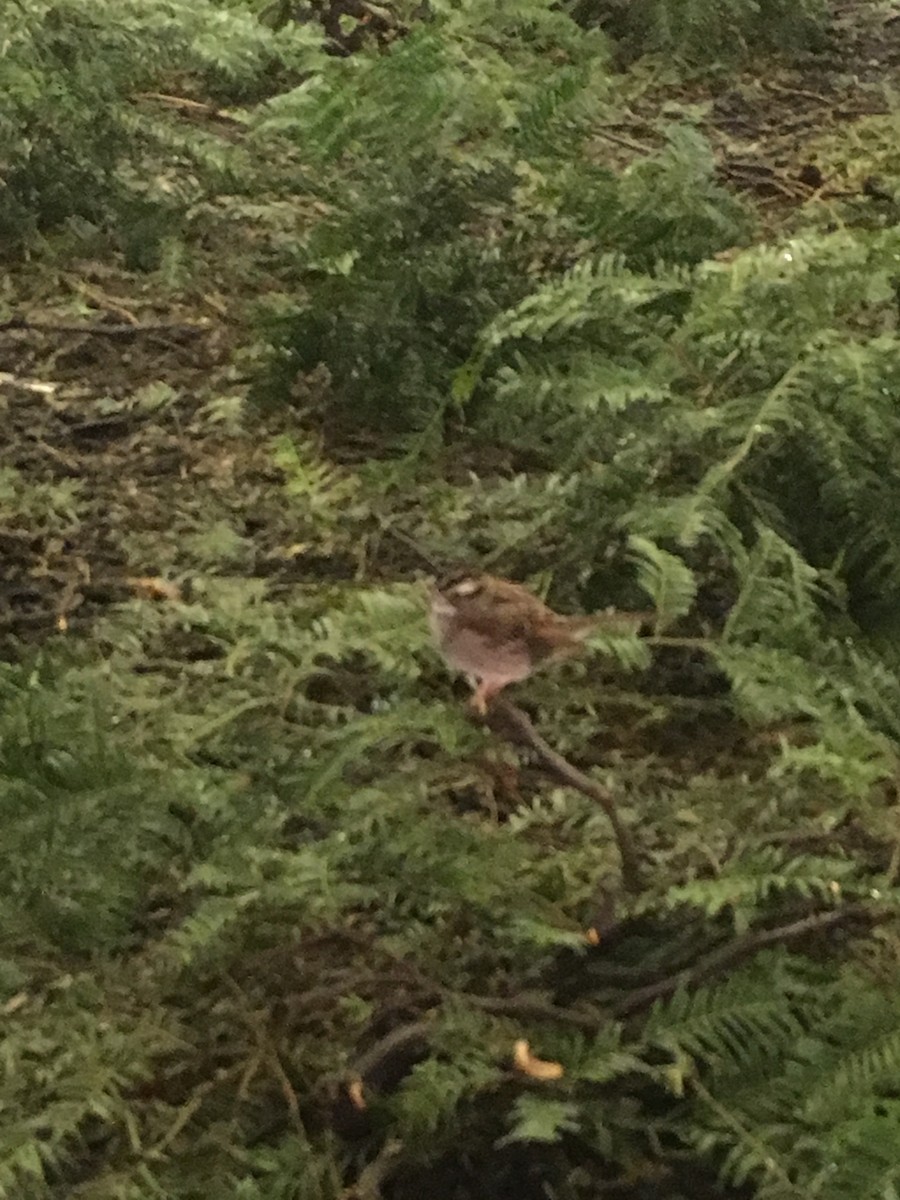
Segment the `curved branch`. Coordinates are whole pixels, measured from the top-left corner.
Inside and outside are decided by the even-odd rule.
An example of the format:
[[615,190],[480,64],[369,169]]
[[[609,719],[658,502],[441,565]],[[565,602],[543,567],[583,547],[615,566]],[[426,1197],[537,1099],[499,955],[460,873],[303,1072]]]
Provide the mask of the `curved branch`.
[[864,920],[874,924],[895,914],[895,910],[879,908],[858,901],[840,908],[816,912],[783,925],[751,931],[720,946],[697,959],[692,965],[645,986],[633,989],[618,1000],[593,1011],[555,1005],[551,1000],[533,994],[509,997],[483,997],[465,993],[449,993],[479,1009],[499,1015],[509,1015],[529,1020],[555,1022],[576,1028],[588,1034],[596,1034],[608,1021],[628,1017],[647,1008],[658,999],[666,999],[681,988],[694,987],[722,973],[742,960],[769,946],[790,942],[802,936],[836,927],[853,920]]
[[511,741],[526,744],[534,751],[548,773],[595,801],[602,807],[610,822],[619,851],[623,884],[629,892],[640,892],[642,885],[638,853],[630,831],[619,815],[616,803],[610,791],[576,767],[551,747],[538,732],[528,716],[517,706],[501,697],[493,701],[488,710],[487,719],[492,730]]
[[409,1063],[425,1056],[433,1029],[433,1023],[427,1019],[402,1025],[382,1037],[359,1056],[346,1072],[348,1081],[359,1080],[369,1085],[383,1075],[392,1073],[405,1074]]
[[788,942],[806,934],[836,926],[854,918],[862,918],[874,922],[883,919],[884,913],[863,903],[854,903],[843,907],[814,913],[785,925],[750,932],[719,947],[697,960],[693,965],[654,983],[632,991],[611,1007],[615,1017],[624,1017],[647,1007],[656,1000],[669,997],[681,988],[696,985],[722,972],[739,961],[768,946]]
[[382,1200],[382,1186],[390,1177],[396,1168],[404,1149],[403,1143],[398,1139],[390,1138],[385,1143],[373,1161],[363,1168],[354,1184],[344,1190],[341,1195],[341,1200]]

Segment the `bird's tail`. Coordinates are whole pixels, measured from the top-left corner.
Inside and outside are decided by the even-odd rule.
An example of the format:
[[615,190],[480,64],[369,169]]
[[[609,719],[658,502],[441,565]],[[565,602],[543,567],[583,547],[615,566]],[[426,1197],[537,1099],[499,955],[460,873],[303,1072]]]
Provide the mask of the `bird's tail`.
[[652,611],[622,611],[611,608],[585,617],[572,617],[569,628],[576,637],[583,639],[596,632],[607,632],[620,635],[637,634],[652,628],[656,620],[656,614]]

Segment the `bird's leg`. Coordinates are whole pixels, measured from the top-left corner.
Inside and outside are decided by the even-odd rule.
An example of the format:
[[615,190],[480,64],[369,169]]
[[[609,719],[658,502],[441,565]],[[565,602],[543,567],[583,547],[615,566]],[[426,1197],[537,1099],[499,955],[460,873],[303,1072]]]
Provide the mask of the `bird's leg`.
[[482,679],[478,682],[469,705],[483,718],[486,714],[489,701],[501,690],[504,684]]

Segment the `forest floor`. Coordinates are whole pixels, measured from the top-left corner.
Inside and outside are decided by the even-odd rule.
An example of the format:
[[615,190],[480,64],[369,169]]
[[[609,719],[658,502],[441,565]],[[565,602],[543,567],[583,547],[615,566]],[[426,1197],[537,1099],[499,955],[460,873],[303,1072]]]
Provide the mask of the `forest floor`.
[[[735,933],[723,920],[715,945],[707,944],[704,924],[680,930],[670,911],[662,915],[658,947],[636,921],[640,968],[598,955],[585,973],[581,957],[569,980],[564,963],[585,949],[581,907],[565,928],[571,940],[554,958],[554,986],[537,970],[522,973],[528,995],[505,994],[508,945],[499,953],[494,942],[493,872],[514,891],[532,861],[550,861],[555,839],[569,850],[581,836],[580,827],[561,806],[558,832],[549,820],[560,790],[548,785],[547,774],[523,753],[521,770],[488,758],[463,740],[474,731],[452,711],[448,724],[452,752],[434,751],[439,740],[424,702],[430,683],[402,698],[397,714],[351,698],[342,708],[315,689],[343,687],[342,662],[324,684],[316,673],[303,678],[304,699],[320,706],[313,722],[288,712],[299,688],[289,638],[280,626],[270,649],[263,622],[295,629],[298,617],[311,623],[327,604],[251,610],[246,622],[259,624],[247,638],[239,620],[215,648],[215,672],[182,653],[193,635],[207,633],[188,616],[163,649],[153,617],[170,615],[166,601],[191,598],[207,576],[258,582],[267,599],[296,601],[295,590],[307,584],[312,593],[335,581],[407,583],[421,563],[411,539],[383,537],[373,517],[371,538],[355,519],[318,544],[306,543],[298,518],[304,498],[291,497],[276,447],[281,434],[325,440],[307,402],[317,380],[298,380],[296,408],[268,410],[253,393],[264,355],[259,310],[281,295],[293,300],[299,286],[282,248],[317,219],[314,203],[285,190],[251,206],[244,197],[224,195],[198,203],[177,236],[166,236],[139,265],[142,247],[74,226],[55,235],[7,274],[0,296],[0,399],[5,435],[0,441],[0,658],[14,662],[51,641],[77,664],[63,702],[53,708],[53,686],[47,686],[46,711],[63,763],[70,711],[80,703],[77,647],[84,645],[106,667],[105,654],[120,655],[112,707],[126,713],[122,740],[126,742],[119,788],[126,811],[115,810],[109,836],[95,816],[107,810],[79,800],[57,820],[55,762],[49,763],[46,813],[53,853],[60,852],[62,889],[90,874],[93,838],[113,866],[116,830],[134,839],[122,869],[131,875],[122,893],[139,892],[124,935],[98,971],[107,974],[83,1006],[91,1019],[120,1020],[129,1032],[133,1009],[144,1018],[145,992],[167,1015],[183,1004],[181,1034],[197,1042],[171,1070],[166,1050],[154,1050],[147,1076],[123,1085],[156,1133],[149,1143],[161,1162],[172,1144],[184,1142],[184,1162],[192,1164],[198,1144],[191,1121],[212,1109],[210,1145],[243,1104],[251,1128],[257,1118],[257,1091],[262,1097],[259,1142],[265,1145],[271,1111],[276,1131],[287,1121],[303,1130],[297,1101],[323,1115],[320,1077],[341,1063],[340,1113],[324,1122],[340,1136],[362,1120],[345,1078],[374,1075],[397,1048],[383,1047],[397,1033],[411,1032],[409,1061],[421,1056],[421,1029],[448,995],[510,1020],[528,1020],[532,992],[552,994],[584,1028],[582,1005],[620,1003],[622,1013],[645,1012],[657,998],[672,995],[697,963],[696,980],[712,978],[722,964],[739,963],[762,947],[793,942],[795,928],[806,936],[814,959],[827,927],[846,939],[850,958],[856,924],[868,930],[870,918],[852,904],[815,913],[788,912],[779,925]],[[755,217],[754,242],[785,244],[801,227],[839,227],[851,211],[856,225],[896,211],[900,156],[894,88],[900,74],[900,6],[854,0],[838,0],[827,47],[797,60],[748,66],[739,71],[691,74],[658,60],[644,59],[622,70],[618,91],[624,98],[618,120],[596,124],[593,153],[614,171],[664,146],[667,123],[692,119],[710,140],[721,183],[746,200]],[[830,783],[817,779],[809,791],[775,796],[766,770],[791,732],[783,720],[775,730],[749,728],[717,694],[697,696],[684,686],[671,705],[653,705],[666,655],[664,649],[631,690],[591,696],[584,712],[566,697],[559,701],[562,726],[584,770],[619,772],[624,812],[657,876],[662,864],[679,882],[693,878],[686,866],[708,854],[714,876],[719,868],[702,837],[712,813],[722,854],[744,840],[776,855],[780,846],[845,856],[847,863],[862,862],[865,875],[896,876],[898,851],[891,843],[894,784],[878,780],[884,799],[884,827],[868,830],[849,807],[828,812]],[[358,853],[346,868],[352,894],[340,922],[320,933],[305,928],[298,940],[290,928],[277,945],[245,947],[225,974],[216,963],[198,966],[196,995],[171,997],[167,946],[152,963],[153,943],[169,936],[176,950],[188,941],[194,916],[201,941],[203,919],[218,920],[198,903],[206,885],[215,902],[222,868],[216,855],[233,843],[246,848],[247,882],[221,884],[222,895],[250,895],[256,885],[284,847],[296,852],[298,876],[286,875],[285,889],[309,885],[302,872],[319,851],[315,799],[307,812],[294,803],[312,769],[324,820],[355,831],[335,856]],[[534,1164],[535,1186],[492,1190],[491,1195],[547,1196],[536,1165],[549,1154],[546,1145],[497,1141],[488,1126],[486,1159],[474,1154],[462,1164],[455,1146],[442,1165],[411,1169],[390,1192],[392,1200],[416,1200],[420,1195],[480,1196],[485,1161],[498,1179],[526,1180]],[[96,930],[89,920],[81,949],[69,947],[63,924],[59,955],[28,959],[4,1011],[32,1019],[43,1037],[41,1003],[81,954],[92,970]],[[242,142],[241,125],[200,96],[134,96],[135,104],[166,114],[174,129],[198,123],[225,146]],[[585,843],[584,862],[575,854],[558,869],[566,889],[582,869],[597,889],[595,931],[612,909],[595,853],[610,843],[603,813],[595,813],[607,842]],[[382,906],[424,940],[422,971],[391,925],[379,928],[383,894],[392,888],[391,870],[407,890],[423,889],[422,916],[393,899]],[[93,1169],[91,1154],[132,1165],[140,1157],[111,1119],[93,1145],[89,1136],[74,1158],[87,1179]],[[374,766],[362,762],[357,809],[336,788],[335,817],[324,797],[360,744],[371,748]],[[371,445],[328,440],[327,456],[363,480],[366,455],[386,457],[394,451],[372,439]],[[694,1157],[687,1158],[673,1195],[716,1200],[727,1194],[712,1175],[701,1178]],[[407,751],[437,795],[432,810],[408,800],[409,772],[402,758]],[[352,630],[353,612],[344,624],[347,663],[365,663],[372,629]],[[480,954],[463,995],[449,966],[460,947]],[[121,610],[133,598],[157,601],[161,607],[121,614],[121,641],[110,638],[104,618]],[[455,926],[459,880],[471,888],[471,908],[486,930],[472,938],[466,912]],[[504,866],[502,837],[519,819],[529,834],[516,849],[523,857]],[[60,828],[85,839],[85,859],[66,859]],[[382,773],[379,811],[369,827],[370,770]],[[86,755],[85,773],[97,766],[96,792],[103,798],[108,763],[98,751],[97,764]],[[709,664],[707,653],[679,650],[680,684],[685,684],[691,659]],[[367,730],[372,742],[353,741],[355,718],[374,727],[383,718],[386,734]],[[23,734],[24,777],[32,769],[28,753],[43,743],[28,727]],[[652,1178],[617,1194],[645,1197],[659,1194]],[[412,741],[395,754],[390,721],[393,717]],[[409,838],[402,865],[395,860],[394,836]],[[824,906],[840,895],[840,885],[829,874]],[[321,749],[321,762],[310,763],[302,736]],[[347,1152],[364,1176],[382,1157],[362,1168],[365,1153]],[[60,1022],[60,1045],[73,1039],[65,1011]],[[23,846],[41,845],[22,819]],[[455,471],[480,465],[460,451]],[[201,740],[211,729],[222,736],[212,750]],[[464,857],[475,881],[453,873]],[[173,745],[170,759],[155,757],[156,745]],[[252,660],[251,686],[241,676],[241,664]],[[20,808],[39,807],[25,787]],[[711,667],[703,675],[703,687],[718,685]],[[256,712],[266,712],[269,725],[253,726]],[[350,686],[366,687],[364,666]],[[268,1030],[259,1013],[277,1010]],[[149,885],[141,874],[147,845]],[[704,941],[698,950],[691,939],[702,929]],[[875,960],[877,953],[867,942],[863,953]],[[75,771],[72,793],[84,784]],[[742,1184],[727,1195],[748,1195]],[[235,715],[251,715],[245,729]],[[82,737],[77,712],[71,726]],[[371,619],[392,615],[387,606]],[[432,925],[440,932],[427,944]],[[74,988],[67,1002],[79,1004]],[[848,930],[838,927],[849,913]],[[442,673],[439,687],[451,687]]]
[[[7,319],[0,324],[0,390],[5,426],[0,468],[22,473],[0,477],[10,495],[0,494],[0,595],[0,644],[39,641],[58,631],[85,632],[96,614],[134,593],[164,597],[200,571],[222,568],[285,585],[323,571],[294,544],[290,504],[285,501],[266,435],[277,433],[277,422],[260,414],[242,420],[253,365],[253,303],[290,282],[267,275],[265,239],[238,207],[185,249],[190,269],[128,270],[121,248],[101,246],[89,257],[52,246],[46,259],[34,258],[8,277],[3,295]],[[790,65],[700,78],[688,83],[657,61],[638,62],[627,74],[630,113],[619,124],[597,127],[597,153],[614,167],[659,147],[665,115],[691,115],[711,140],[723,182],[756,201],[760,241],[783,237],[813,212],[826,221],[833,200],[869,205],[892,203],[879,178],[900,172],[900,143],[890,109],[893,84],[900,73],[900,10],[858,0],[838,3],[829,48]],[[174,121],[202,121],[236,135],[211,106],[149,99],[142,103],[165,103]],[[25,504],[29,520],[8,522],[2,512]],[[353,572],[353,562],[329,563],[328,574]],[[15,497],[27,479],[29,498]]]

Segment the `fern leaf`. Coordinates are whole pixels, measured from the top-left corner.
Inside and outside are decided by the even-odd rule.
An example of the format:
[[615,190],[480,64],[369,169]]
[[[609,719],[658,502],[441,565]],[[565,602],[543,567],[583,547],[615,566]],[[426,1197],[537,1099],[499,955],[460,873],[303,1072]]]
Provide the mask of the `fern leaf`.
[[638,568],[638,583],[652,598],[657,614],[657,627],[664,628],[689,611],[696,597],[696,581],[693,573],[680,558],[662,549],[648,539],[633,534],[628,541]]

